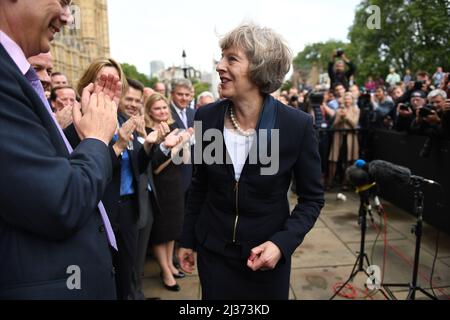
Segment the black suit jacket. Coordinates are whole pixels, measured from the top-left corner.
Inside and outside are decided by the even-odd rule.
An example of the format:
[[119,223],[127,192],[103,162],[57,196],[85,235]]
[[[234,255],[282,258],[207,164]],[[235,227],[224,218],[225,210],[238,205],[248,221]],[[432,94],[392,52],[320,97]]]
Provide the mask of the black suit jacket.
[[[134,134],[133,145],[132,151],[127,149],[123,152],[127,152],[130,160],[133,177],[133,187],[138,200],[138,210],[136,213],[137,224],[138,228],[143,228],[146,224],[149,218],[150,206],[150,200],[148,192],[148,183],[157,199],[156,189],[154,184],[151,164],[150,160],[154,153],[167,159],[160,150],[159,148],[152,148],[150,155],[147,155],[142,145]],[[112,141],[109,146],[109,151],[112,164],[112,168],[113,172],[111,181],[107,186],[102,199],[114,230],[119,230],[119,207],[121,180],[121,156],[117,157],[113,149],[114,142]],[[64,131],[72,146],[77,146],[80,142],[73,124]],[[126,116],[119,113],[118,120],[121,125],[127,120]]]
[[[188,190],[191,182],[192,176],[192,164],[181,164],[181,170],[183,187],[183,191],[186,193]],[[178,115],[172,103],[170,107],[171,109],[172,115],[175,121],[173,125],[174,128],[187,129]],[[186,112],[188,127],[194,127],[194,123],[195,111],[189,108],[186,108]]]
[[[39,97],[1,45],[0,46],[0,154],[0,271],[0,299],[115,299],[116,295],[110,248],[97,206],[112,173],[112,168],[108,148],[104,143],[94,139],[85,139],[70,156],[54,122]],[[81,290],[69,290],[67,284],[71,265],[81,269]]]
[[[195,164],[193,177],[186,210],[181,247],[194,248],[199,244],[208,249],[223,255],[236,255],[236,251],[228,252],[226,249],[229,244],[239,245],[242,249],[235,258],[248,259],[251,249],[267,241],[271,241],[277,245],[285,258],[289,258],[315,223],[323,204],[323,188],[320,181],[321,173],[321,164],[312,117],[303,112],[285,106],[267,95],[258,129],[279,129],[279,171],[273,175],[261,175],[261,168],[265,167],[258,156],[257,164],[249,164],[249,158],[243,169],[239,182],[235,180],[234,168],[226,152],[222,164]],[[202,121],[202,134],[209,129],[217,129],[223,131],[225,112],[230,101],[226,100],[198,109],[195,121]],[[293,172],[297,183],[298,203],[290,214],[287,194]],[[200,147],[198,139],[196,147],[203,151],[211,143],[206,142]],[[267,139],[268,147],[277,141]]]

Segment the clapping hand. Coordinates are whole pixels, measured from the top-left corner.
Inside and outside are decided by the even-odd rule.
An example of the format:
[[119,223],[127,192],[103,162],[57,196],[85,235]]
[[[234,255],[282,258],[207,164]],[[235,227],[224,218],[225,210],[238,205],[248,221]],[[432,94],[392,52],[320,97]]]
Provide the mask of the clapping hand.
[[194,131],[191,127],[187,130],[183,131],[180,134],[181,129],[176,129],[169,134],[165,139],[164,142],[164,146],[169,149],[170,149],[183,144],[188,141],[189,141]]
[[[74,106],[71,105],[67,106],[62,109],[56,111],[55,114],[56,120],[63,130],[73,123],[73,114],[72,116],[73,111],[73,107]],[[76,100],[75,104],[79,104]]]
[[[158,128],[146,136],[144,144],[144,148],[148,155],[150,153],[151,147],[155,144],[160,144],[164,139],[170,132],[170,128],[166,122],[161,122],[158,126]],[[166,147],[171,148],[167,146],[166,144]]]
[[144,115],[138,115],[140,116],[135,116],[136,126],[136,131],[139,136],[145,139],[147,136],[147,134],[145,128],[145,119]]
[[102,92],[118,105],[119,105],[120,100],[122,92],[122,83],[118,77],[114,75],[110,74],[102,74],[95,83],[94,93],[98,94]]
[[98,139],[108,145],[112,138],[117,128],[117,104],[112,101],[110,97],[101,92],[98,94],[94,93],[94,85],[92,83],[83,90],[81,107],[78,103],[73,108],[73,121],[77,132],[81,140],[88,138]]
[[133,132],[135,131],[136,127],[136,123],[135,119],[131,118],[126,121],[118,131],[118,139],[116,142],[113,146],[113,148],[117,156],[119,156],[127,147],[130,142],[134,140]]

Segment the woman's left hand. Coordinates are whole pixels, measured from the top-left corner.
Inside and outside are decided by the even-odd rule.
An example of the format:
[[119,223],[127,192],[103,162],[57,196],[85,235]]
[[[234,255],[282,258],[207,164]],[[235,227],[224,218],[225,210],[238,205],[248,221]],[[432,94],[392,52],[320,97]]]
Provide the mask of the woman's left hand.
[[269,241],[251,250],[251,254],[247,262],[247,266],[254,271],[262,270],[260,271],[269,270],[273,270],[277,265],[282,256],[280,249],[273,242]]

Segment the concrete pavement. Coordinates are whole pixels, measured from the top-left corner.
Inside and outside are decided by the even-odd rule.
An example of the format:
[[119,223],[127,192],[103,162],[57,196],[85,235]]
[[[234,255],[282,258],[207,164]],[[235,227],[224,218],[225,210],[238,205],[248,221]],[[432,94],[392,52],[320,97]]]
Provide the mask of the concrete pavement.
[[[346,192],[347,201],[337,200],[337,192],[328,192],[326,196],[326,204],[316,225],[293,255],[292,266],[290,300],[327,300],[334,294],[333,288],[348,279],[357,257],[360,246],[361,232],[358,220],[359,196],[351,192]],[[372,265],[378,265],[382,271],[384,262],[384,283],[409,283],[412,277],[415,237],[411,232],[411,227],[416,221],[414,216],[388,203],[383,202],[387,216],[387,241],[385,246],[383,231],[380,236],[368,218],[365,251]],[[159,268],[153,259],[149,258],[146,264],[144,278],[144,292],[147,297],[158,297],[164,300],[197,300],[201,298],[201,290],[197,274],[191,275],[177,281],[182,288],[180,292],[171,292],[165,289],[159,276]],[[433,280],[434,293],[442,299],[450,299],[450,237],[441,232]],[[418,282],[420,286],[430,291],[430,276],[436,249],[436,229],[425,224],[421,248]],[[371,292],[364,287],[368,277],[362,272],[358,272],[350,286],[342,291],[342,296],[337,296],[336,299],[371,299],[382,300],[386,298],[377,290]],[[406,288],[390,287],[397,299],[405,299],[408,292]],[[379,226],[381,218],[374,212],[375,225]],[[295,198],[291,193],[290,198],[291,205],[295,204]],[[423,298],[423,294],[417,293],[417,299]]]

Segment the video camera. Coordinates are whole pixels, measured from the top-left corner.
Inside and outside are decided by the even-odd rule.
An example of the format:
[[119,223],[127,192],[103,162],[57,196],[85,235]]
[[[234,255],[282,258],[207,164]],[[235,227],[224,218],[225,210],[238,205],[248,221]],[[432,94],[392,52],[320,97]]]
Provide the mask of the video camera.
[[412,110],[412,107],[410,103],[403,103],[399,104],[399,107],[400,109],[405,111]]
[[433,114],[433,112],[435,109],[432,105],[428,105],[423,107],[419,110],[419,115],[420,117],[425,118],[428,116]]
[[312,92],[309,96],[309,101],[311,104],[312,105],[321,105],[323,103],[324,99],[324,94],[320,92]]

